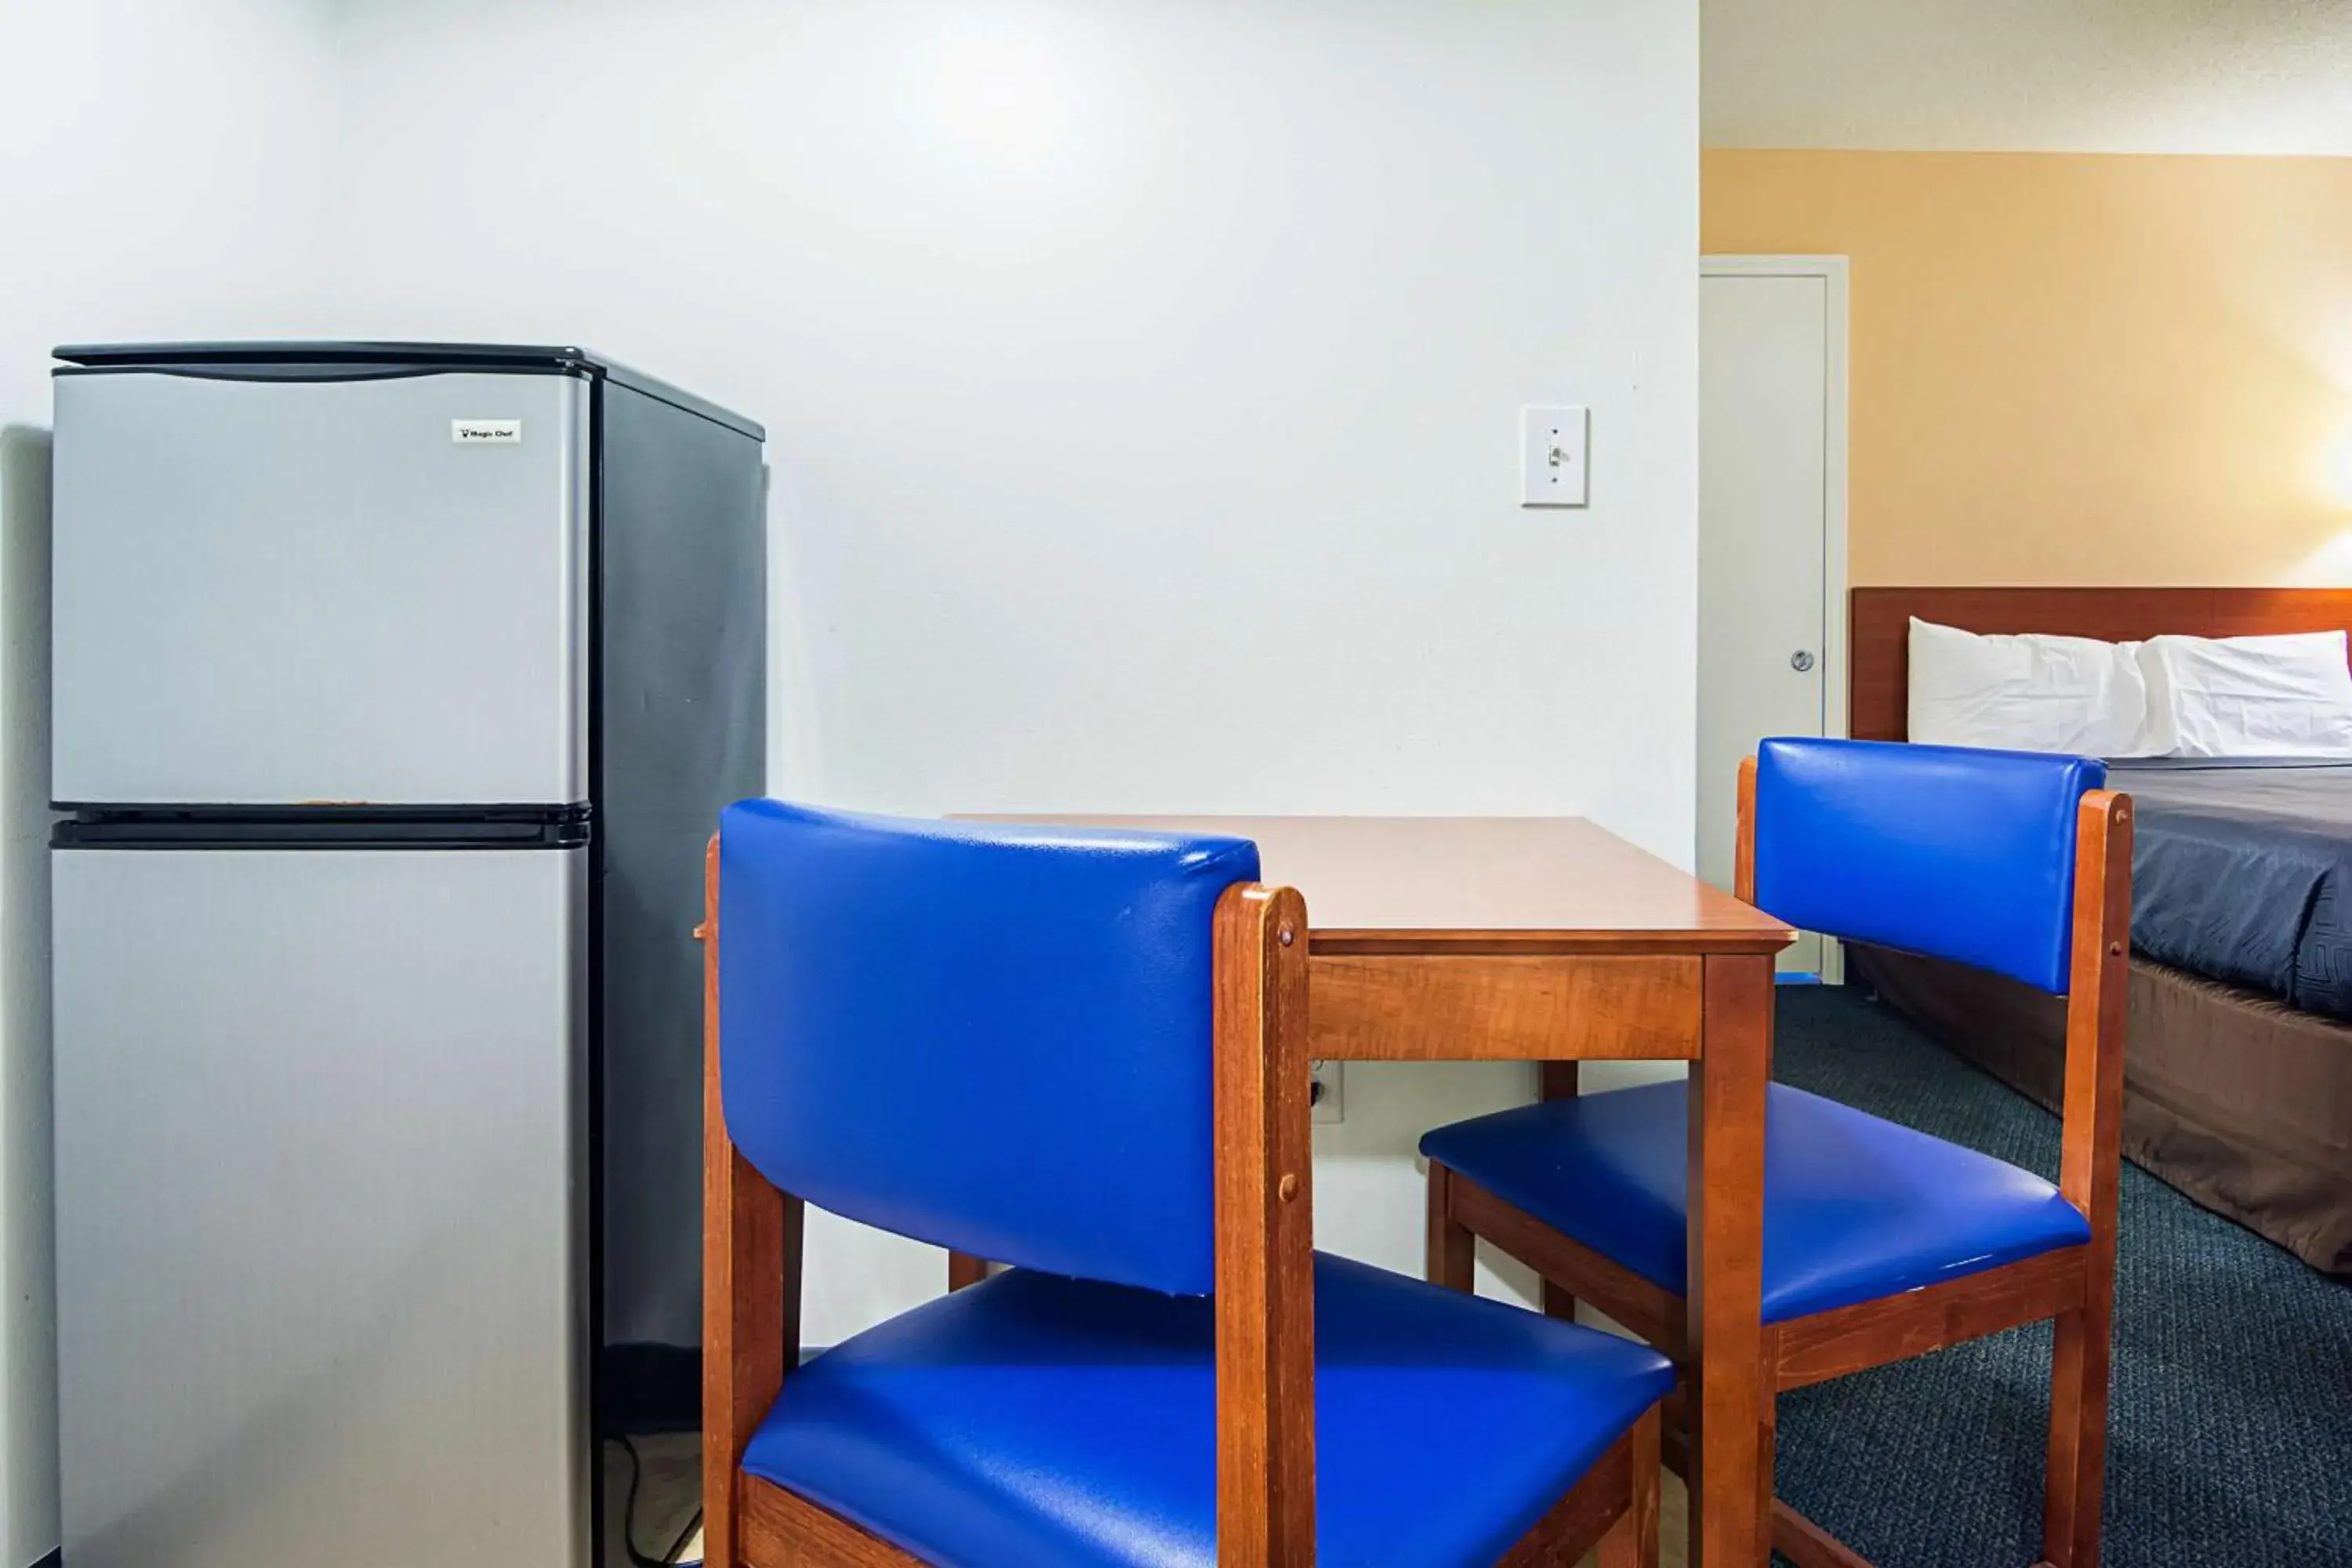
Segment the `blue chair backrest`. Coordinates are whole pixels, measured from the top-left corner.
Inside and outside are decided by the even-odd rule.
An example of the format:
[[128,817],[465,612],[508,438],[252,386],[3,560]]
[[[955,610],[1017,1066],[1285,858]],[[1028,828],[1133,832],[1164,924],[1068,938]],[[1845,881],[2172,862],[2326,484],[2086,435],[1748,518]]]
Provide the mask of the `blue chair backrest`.
[[1759,908],[1801,928],[1936,957],[2011,976],[2055,994],[2068,991],[2078,805],[2083,795],[2105,784],[2104,763],[2071,756],[1867,742],[1775,738],[1759,747],[1755,809],[1756,901]]
[[1184,1295],[1213,1289],[1212,949],[1214,904],[1226,887],[1258,876],[1256,847],[1241,839],[884,818],[754,799],[729,807],[720,824],[719,1062],[726,1126],[740,1152],[775,1185],[828,1210],[908,1237],[996,1260]]

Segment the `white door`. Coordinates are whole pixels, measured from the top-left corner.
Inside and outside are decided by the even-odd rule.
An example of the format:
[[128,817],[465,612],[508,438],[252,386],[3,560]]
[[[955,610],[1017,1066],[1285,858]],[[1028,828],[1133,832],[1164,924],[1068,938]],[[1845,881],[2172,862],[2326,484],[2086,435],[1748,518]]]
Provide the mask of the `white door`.
[[[1842,260],[1709,261],[1703,270],[1701,295],[1701,441],[1697,842],[1700,874],[1727,889],[1734,872],[1737,766],[1766,737],[1843,732],[1843,637],[1836,635],[1843,595],[1843,271]],[[1782,971],[1822,972],[1823,943],[1808,934],[1781,954]]]

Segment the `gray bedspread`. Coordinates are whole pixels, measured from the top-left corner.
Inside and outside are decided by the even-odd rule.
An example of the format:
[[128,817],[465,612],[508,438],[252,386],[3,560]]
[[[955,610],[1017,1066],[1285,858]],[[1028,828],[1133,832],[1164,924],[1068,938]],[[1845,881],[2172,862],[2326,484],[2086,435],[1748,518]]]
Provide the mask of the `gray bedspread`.
[[2134,948],[2160,963],[2275,996],[2305,1011],[2352,1019],[2352,763],[2273,760],[2156,759],[2110,763],[2110,787],[2129,792],[2136,800]]

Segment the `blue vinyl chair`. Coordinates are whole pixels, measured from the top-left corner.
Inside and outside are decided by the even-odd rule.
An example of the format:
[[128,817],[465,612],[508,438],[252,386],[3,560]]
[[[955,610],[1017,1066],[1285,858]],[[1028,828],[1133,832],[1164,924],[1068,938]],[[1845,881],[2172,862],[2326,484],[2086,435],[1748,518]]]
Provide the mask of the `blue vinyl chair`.
[[[1312,1251],[1304,904],[1294,890],[1258,886],[1255,847],[1239,839],[880,819],[753,800],[729,808],[710,853],[707,910],[706,1561],[715,1568],[915,1563],[1021,1568],[1360,1565],[1423,1568],[1566,1563],[1596,1544],[1609,1568],[1655,1563],[1658,1411],[1672,1366],[1648,1348]],[[1012,1266],[797,1363],[803,1204]]]
[[[2131,860],[2129,797],[2106,792],[2103,763],[2071,757],[1842,741],[1770,740],[1741,768],[1738,894],[1791,925],[2003,973],[2068,999],[2062,1174],[2057,1186],[1998,1160],[1781,1084],[1768,1089],[1762,1272],[1767,1386],[1793,1388],[2047,1318],[2056,1326],[2042,1557],[2053,1568],[2096,1568],[2115,1267]],[[1432,1280],[1457,1279],[1474,1234],[1519,1255],[1570,1302],[1580,1296],[1681,1362],[1685,1357],[1686,1085],[1676,1082],[1550,1101],[1443,1127],[1422,1140],[1430,1163]],[[1853,1568],[1859,1556],[1777,1500],[1773,1546],[1801,1568]]]

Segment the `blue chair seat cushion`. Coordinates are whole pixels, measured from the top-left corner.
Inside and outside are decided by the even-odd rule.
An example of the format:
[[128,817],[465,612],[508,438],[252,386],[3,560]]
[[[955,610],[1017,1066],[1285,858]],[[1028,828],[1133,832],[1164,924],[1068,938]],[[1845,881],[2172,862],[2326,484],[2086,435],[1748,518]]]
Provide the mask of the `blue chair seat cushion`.
[[[2090,1240],[2088,1221],[2046,1181],[1994,1158],[1793,1088],[1777,1084],[1768,1088],[1762,1273],[1763,1321],[1771,1323],[1898,1294]],[[1528,1106],[1446,1126],[1424,1135],[1421,1151],[1596,1253],[1680,1296],[1686,1290],[1686,1082],[1675,1081]]]
[[[1216,1560],[1213,1301],[1016,1269],[912,1310],[831,1349],[795,1372],[748,1447],[742,1468],[846,1518],[929,1563],[983,1568],[1091,1568],[1109,1564],[1211,1568]],[[1318,1562],[1328,1568],[1489,1568],[1673,1383],[1669,1363],[1642,1346],[1356,1263],[1318,1255],[1315,1270]]]

